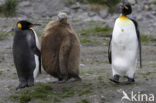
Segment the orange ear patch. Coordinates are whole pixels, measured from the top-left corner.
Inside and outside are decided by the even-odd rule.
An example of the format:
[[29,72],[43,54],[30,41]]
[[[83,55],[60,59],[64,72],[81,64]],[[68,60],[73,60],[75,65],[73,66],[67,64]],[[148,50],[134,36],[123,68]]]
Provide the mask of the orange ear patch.
[[22,27],[21,23],[18,23],[17,25],[18,29],[22,29]]

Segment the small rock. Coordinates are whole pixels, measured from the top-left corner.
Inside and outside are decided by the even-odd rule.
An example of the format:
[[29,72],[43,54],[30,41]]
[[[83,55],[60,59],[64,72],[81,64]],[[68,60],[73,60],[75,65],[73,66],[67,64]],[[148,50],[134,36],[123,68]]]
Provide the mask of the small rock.
[[81,67],[84,67],[86,65],[84,64],[80,64]]
[[72,8],[70,9],[76,9],[76,10],[80,8],[80,4],[78,2],[70,7]]
[[71,12],[70,8],[65,7],[62,11],[61,9],[61,12],[64,12],[68,14],[68,16]]
[[8,27],[6,30],[6,32],[9,32],[13,31],[13,27]]
[[126,0],[131,4],[135,4],[136,2],[136,0]]
[[145,16],[146,19],[153,19],[153,17],[151,15],[147,14]]
[[27,7],[31,6],[31,5],[30,1],[24,1],[20,3],[19,6],[23,7]]
[[156,6],[153,4],[151,4],[150,7],[151,10],[156,11]]
[[88,9],[88,5],[84,4],[81,4],[80,7],[82,10],[87,10]]
[[88,76],[92,75],[87,73],[84,75]]
[[99,16],[98,15],[84,19],[84,21],[92,21],[90,20],[97,21],[105,21]]
[[51,79],[50,78],[46,78],[46,81],[50,81]]
[[124,91],[121,89],[117,89],[118,94],[119,93],[122,93]]
[[150,6],[149,5],[145,5],[144,8],[144,10],[148,11],[149,9],[150,11]]
[[136,20],[142,21],[141,20],[143,19],[141,14],[137,14],[136,16]]
[[102,94],[101,97],[101,98],[105,98]]
[[143,10],[143,6],[139,5],[135,6],[137,5],[134,6],[135,10],[135,11],[139,12]]
[[91,17],[95,16],[97,14],[94,12],[88,12],[88,16]]
[[5,2],[5,0],[0,0],[0,6],[4,4]]
[[83,9],[79,9],[78,11],[79,13],[83,13],[85,11]]
[[103,18],[107,17],[108,15],[108,8],[104,9],[99,11],[99,15]]

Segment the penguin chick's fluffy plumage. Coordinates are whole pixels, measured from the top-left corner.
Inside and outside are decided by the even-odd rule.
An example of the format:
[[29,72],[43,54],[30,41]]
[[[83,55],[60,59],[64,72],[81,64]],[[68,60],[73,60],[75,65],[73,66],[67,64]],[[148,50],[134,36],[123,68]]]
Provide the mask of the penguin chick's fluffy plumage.
[[59,13],[58,16],[58,20],[53,22],[50,22],[46,27],[43,34],[42,39],[41,47],[42,61],[43,67],[46,72],[53,76],[57,78],[61,81],[62,80],[67,80],[71,78],[72,77],[76,79],[80,79],[79,74],[80,53],[80,45],[79,40],[77,35],[73,30],[70,25],[67,21],[67,15],[64,13]]

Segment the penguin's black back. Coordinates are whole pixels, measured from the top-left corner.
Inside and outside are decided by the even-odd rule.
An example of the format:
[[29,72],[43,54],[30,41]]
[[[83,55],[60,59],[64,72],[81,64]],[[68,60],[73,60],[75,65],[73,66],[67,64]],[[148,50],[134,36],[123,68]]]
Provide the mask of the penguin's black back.
[[139,46],[139,50],[140,64],[140,68],[142,68],[142,49],[141,40],[140,31],[139,30],[137,21],[131,18],[130,18],[134,24],[135,26],[137,37]]
[[13,51],[14,61],[17,71],[19,77],[20,76],[26,77],[31,75],[32,76],[33,76],[33,72],[35,68],[36,64],[35,66],[34,48],[36,47],[35,38],[35,36],[32,30],[30,29],[26,30],[22,30],[16,29],[15,32],[13,47]]

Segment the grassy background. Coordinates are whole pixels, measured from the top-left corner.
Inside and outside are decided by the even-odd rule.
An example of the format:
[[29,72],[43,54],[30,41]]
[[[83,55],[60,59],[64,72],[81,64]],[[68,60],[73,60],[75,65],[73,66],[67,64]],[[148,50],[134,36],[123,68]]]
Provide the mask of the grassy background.
[[1,17],[3,15],[7,17],[11,16],[15,16],[16,12],[16,8],[18,4],[18,0],[6,0],[4,4],[0,6],[0,11]]

